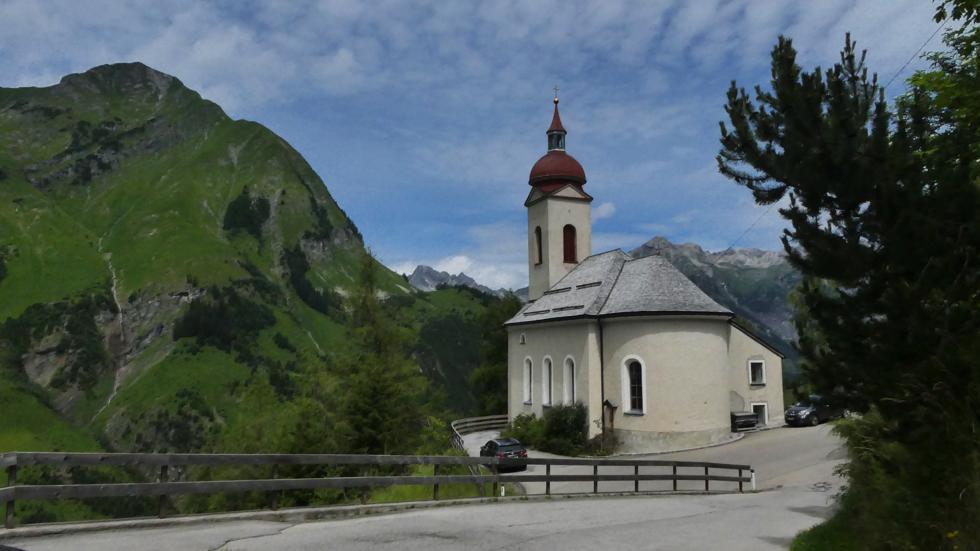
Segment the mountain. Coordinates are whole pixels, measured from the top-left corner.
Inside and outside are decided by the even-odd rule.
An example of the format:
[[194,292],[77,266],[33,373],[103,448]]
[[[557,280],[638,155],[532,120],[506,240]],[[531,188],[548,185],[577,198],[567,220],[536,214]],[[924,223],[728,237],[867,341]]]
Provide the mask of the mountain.
[[423,265],[418,265],[412,273],[408,277],[408,282],[415,288],[419,290],[428,292],[433,291],[440,287],[456,287],[460,286],[467,287],[489,294],[497,294],[498,292],[478,283],[472,278],[463,273],[453,275],[443,271],[439,271],[431,267]]
[[510,294],[518,296],[523,302],[527,302],[527,289],[525,288],[514,291],[502,288],[495,290],[481,284],[463,272],[454,275],[444,271],[440,271],[425,265],[418,265],[412,274],[406,276],[408,283],[414,288],[424,292],[428,292],[447,287],[465,287],[498,297],[503,297]]
[[657,254],[666,258],[713,299],[732,310],[740,318],[746,321],[762,337],[787,354],[787,379],[797,376],[796,364],[797,354],[792,344],[796,339],[792,307],[789,302],[789,295],[802,278],[781,253],[756,249],[730,249],[719,252],[709,252],[692,243],[674,244],[663,237],[655,237],[629,253],[636,258]]
[[[0,88],[0,404],[21,404],[20,417],[0,415],[0,449],[108,449],[126,451],[244,450],[283,437],[289,407],[310,380],[341,389],[344,374],[333,367],[346,342],[352,307],[346,302],[366,253],[360,233],[304,158],[281,138],[257,122],[231,119],[217,106],[172,77],[137,62],[100,66],[43,88]],[[448,319],[477,319],[485,305],[481,300],[449,289],[423,298],[399,276],[376,263],[379,287],[436,392],[466,397],[449,385],[464,385],[476,359],[458,366],[428,328]],[[469,323],[457,341],[480,342],[479,329]]]

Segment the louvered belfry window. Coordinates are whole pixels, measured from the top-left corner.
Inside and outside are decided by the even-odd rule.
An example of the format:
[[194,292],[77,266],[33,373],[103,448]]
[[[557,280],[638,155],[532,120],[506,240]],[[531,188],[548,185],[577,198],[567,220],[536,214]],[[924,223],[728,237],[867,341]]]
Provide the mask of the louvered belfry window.
[[563,230],[564,260],[565,263],[577,263],[576,248],[577,248],[575,227],[571,225],[565,225]]

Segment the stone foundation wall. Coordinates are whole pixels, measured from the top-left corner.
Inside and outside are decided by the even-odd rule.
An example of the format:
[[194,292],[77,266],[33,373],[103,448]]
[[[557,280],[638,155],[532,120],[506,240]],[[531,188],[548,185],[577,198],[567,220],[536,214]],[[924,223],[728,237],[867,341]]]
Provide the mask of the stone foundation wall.
[[680,432],[655,432],[615,429],[615,434],[619,442],[618,452],[630,454],[651,453],[659,453],[708,446],[725,442],[733,438],[729,427],[700,431]]

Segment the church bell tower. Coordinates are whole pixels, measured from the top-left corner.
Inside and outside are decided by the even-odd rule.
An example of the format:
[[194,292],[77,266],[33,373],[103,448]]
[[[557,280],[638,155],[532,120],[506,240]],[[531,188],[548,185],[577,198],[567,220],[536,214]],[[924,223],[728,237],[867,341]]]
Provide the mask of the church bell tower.
[[548,143],[548,152],[536,162],[530,172],[529,183],[532,189],[525,203],[528,215],[529,300],[535,301],[579,263],[591,254],[591,197],[582,189],[586,182],[585,172],[581,165],[565,151],[566,132],[560,119],[556,86],[553,119],[547,131]]

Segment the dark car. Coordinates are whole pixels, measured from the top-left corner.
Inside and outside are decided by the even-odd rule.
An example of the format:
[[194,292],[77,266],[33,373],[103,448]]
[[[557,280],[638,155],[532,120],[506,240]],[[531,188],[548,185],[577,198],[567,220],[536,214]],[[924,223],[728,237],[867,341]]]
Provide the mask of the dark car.
[[788,425],[797,426],[807,425],[811,426],[815,426],[827,420],[844,417],[847,411],[841,406],[833,404],[830,400],[818,395],[811,395],[806,399],[799,402],[787,409],[784,415],[785,420]]
[[[523,444],[518,440],[513,438],[502,438],[488,441],[480,450],[481,457],[495,457],[499,459],[522,459],[527,458],[527,451]],[[515,466],[500,467],[499,471],[523,471],[527,469],[527,465],[513,465]]]

